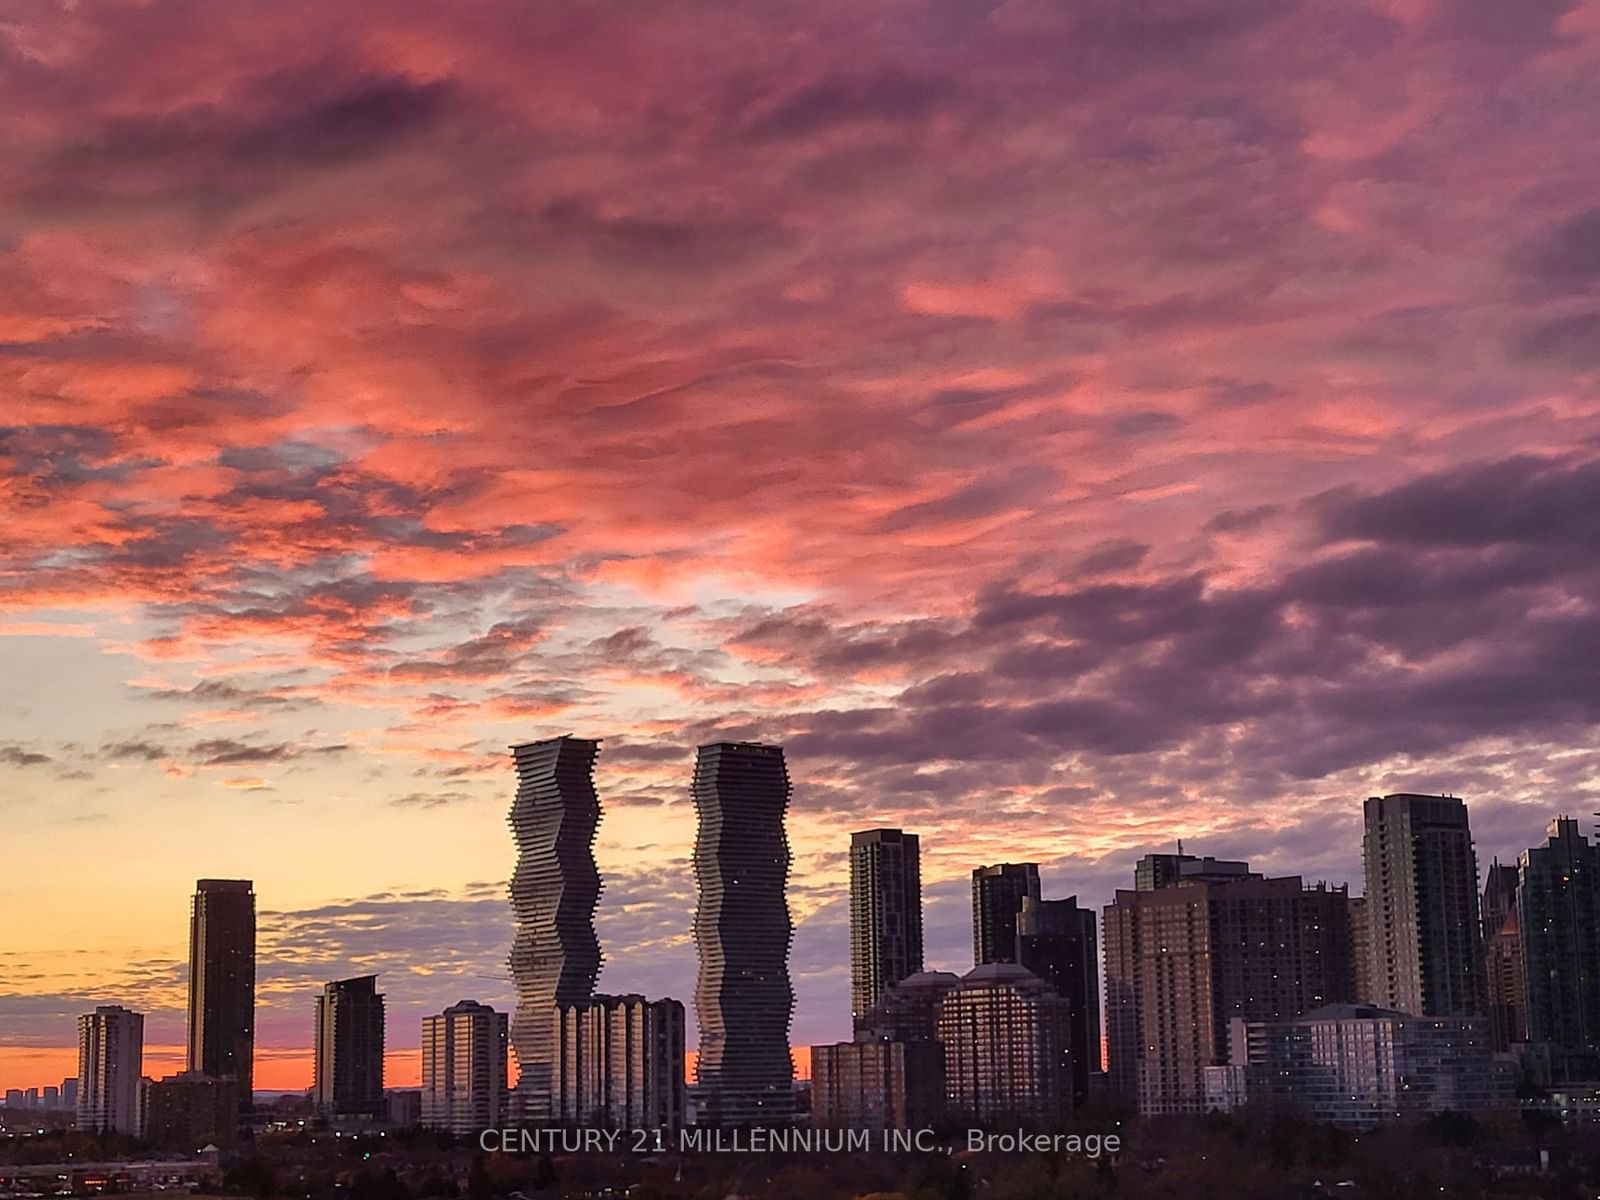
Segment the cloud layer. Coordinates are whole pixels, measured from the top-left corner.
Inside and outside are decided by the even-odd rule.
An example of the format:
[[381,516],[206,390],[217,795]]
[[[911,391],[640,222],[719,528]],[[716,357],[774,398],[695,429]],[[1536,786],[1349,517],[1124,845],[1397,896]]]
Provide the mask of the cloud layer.
[[[957,923],[965,871],[1000,858],[1038,858],[1056,892],[1102,901],[1137,853],[1172,839],[1335,880],[1358,872],[1357,801],[1402,786],[1467,795],[1483,859],[1531,844],[1548,815],[1595,810],[1600,640],[1600,178],[1582,148],[1600,137],[1597,0],[1383,0],[1344,5],[1185,0],[701,4],[232,4],[27,1],[0,36],[0,647],[0,812],[24,847],[1,896],[8,911],[91,855],[126,863],[129,903],[100,950],[171,966],[182,924],[157,915],[224,854],[280,917],[264,1043],[303,1048],[306,995],[325,974],[403,952],[390,988],[407,1020],[500,970],[508,914],[481,885],[508,872],[506,743],[568,731],[604,738],[607,981],[683,994],[688,754],[714,735],[781,739],[792,758],[802,1037],[843,1033],[843,835],[896,822],[924,832],[928,877]],[[0,1045],[63,1045],[63,1016],[103,991],[70,957],[105,906],[97,878],[38,926],[4,916]],[[128,997],[166,1012],[173,983],[117,976]],[[937,935],[958,967],[963,929]]]

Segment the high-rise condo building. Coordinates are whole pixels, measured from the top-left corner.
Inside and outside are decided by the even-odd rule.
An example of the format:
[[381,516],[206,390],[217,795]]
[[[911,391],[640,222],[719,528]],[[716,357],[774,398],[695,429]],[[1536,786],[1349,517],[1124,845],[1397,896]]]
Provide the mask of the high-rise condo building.
[[1513,1045],[1527,1041],[1527,1000],[1518,911],[1519,869],[1515,864],[1500,864],[1496,859],[1489,867],[1480,905],[1491,1035],[1496,1053],[1508,1053]]
[[511,747],[517,776],[517,792],[508,818],[519,851],[509,889],[517,927],[509,962],[518,997],[510,1035],[519,1065],[519,1107],[527,1121],[550,1119],[556,1051],[554,1021],[557,1007],[587,1000],[592,994],[603,961],[593,919],[602,886],[592,849],[602,809],[592,777],[599,741],[564,736]]
[[877,829],[852,834],[850,861],[852,1004],[853,1017],[858,1021],[891,985],[923,970],[923,939],[918,836],[895,829]]
[[316,1011],[313,1104],[317,1114],[328,1117],[365,1117],[378,1120],[385,1112],[383,1081],[385,1020],[383,997],[376,989],[375,974],[330,982],[317,999]]
[[1496,1053],[1508,1053],[1516,1044],[1528,1042],[1527,986],[1524,966],[1518,905],[1513,903],[1505,912],[1499,929],[1485,941],[1484,952],[1487,981],[1491,1037]]
[[199,879],[192,902],[187,1070],[216,1078],[231,1078],[237,1083],[237,1098],[243,1112],[252,1108],[256,934],[256,900],[250,880]]
[[1563,1083],[1600,1078],[1600,848],[1584,837],[1576,820],[1560,816],[1548,825],[1546,845],[1526,850],[1520,858],[1517,914],[1526,988],[1528,1038],[1551,1058],[1553,1082]]
[[143,1034],[143,1015],[118,1006],[99,1006],[91,1013],[79,1016],[79,1087],[76,1106],[78,1126],[82,1130],[99,1133],[112,1132],[138,1136],[142,1128],[141,1089]]
[[1101,1038],[1099,958],[1096,913],[1078,906],[1076,896],[1065,899],[1044,901],[1025,896],[1018,918],[1017,963],[1052,986],[1068,1002],[1072,1048],[1072,1101],[1075,1106],[1087,1102],[1091,1075],[1100,1072]]
[[972,871],[972,908],[974,965],[1016,961],[1016,923],[1024,898],[1040,899],[1040,885],[1037,863],[1009,863],[977,868]]
[[598,995],[577,1004],[558,1008],[556,1017],[557,1061],[554,1089],[554,1119],[567,1125],[633,1130],[674,1129],[684,1125],[686,1044],[684,1007],[677,999],[650,1000],[638,994]]
[[1348,1002],[1355,986],[1346,890],[1303,886],[1300,877],[1270,878],[1251,875],[1213,882],[1190,879],[1152,891],[1118,891],[1104,918],[1109,1081],[1113,1090],[1136,1100],[1144,1115],[1203,1112],[1207,1106],[1205,1068],[1229,1062],[1228,1022],[1236,1017],[1259,1021],[1293,1017],[1327,1004]]
[[947,1103],[953,1115],[984,1123],[1010,1120],[1050,1125],[1071,1109],[1071,1041],[1068,1002],[1052,987],[1016,963],[994,963],[977,966],[939,1001],[938,1034],[944,1050]]
[[1465,803],[1453,797],[1407,794],[1368,798],[1365,805],[1364,855],[1372,1000],[1377,1006],[1418,1016],[1487,1015],[1488,999],[1479,912],[1476,862]]
[[698,1091],[704,1098],[701,1123],[729,1126],[771,1126],[787,1123],[793,1117],[793,1068],[787,1041],[794,1000],[787,964],[793,933],[785,892],[791,858],[784,825],[791,789],[782,747],[744,742],[720,742],[699,747],[692,789],[698,824],[693,862],[699,898],[693,924],[699,962],[695,1001],[701,1039],[696,1068]]
[[1515,864],[1500,864],[1496,858],[1488,869],[1480,909],[1482,935],[1485,942],[1499,932],[1504,925],[1509,911],[1515,906],[1519,880],[1519,867]]
[[1372,991],[1371,977],[1370,926],[1367,916],[1366,901],[1364,897],[1349,897],[1347,910],[1349,919],[1353,976],[1353,1002],[1359,1004],[1369,1004]]
[[464,1136],[497,1126],[506,1114],[509,1036],[507,1015],[479,1002],[465,999],[437,1014],[424,1017],[422,1033],[422,1084],[419,1119],[423,1127]]

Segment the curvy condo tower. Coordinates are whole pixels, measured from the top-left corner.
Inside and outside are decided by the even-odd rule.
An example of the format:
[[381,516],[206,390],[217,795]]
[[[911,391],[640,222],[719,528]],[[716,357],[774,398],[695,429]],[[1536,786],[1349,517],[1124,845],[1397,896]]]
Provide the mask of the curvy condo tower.
[[699,747],[691,796],[699,819],[693,860],[699,899],[693,926],[699,961],[695,1000],[701,1039],[696,1072],[703,1095],[701,1122],[729,1127],[781,1125],[793,1118],[793,1070],[787,1037],[794,1003],[787,962],[793,931],[785,893],[790,857],[783,824],[791,790],[782,747],[742,742],[720,742]]
[[511,747],[519,783],[508,819],[520,852],[509,890],[518,928],[508,961],[519,998],[510,1033],[520,1070],[518,1091],[526,1120],[547,1120],[551,1116],[553,1076],[557,1050],[554,1027],[557,1007],[589,1000],[603,961],[593,922],[601,886],[592,848],[601,809],[591,773],[600,742],[564,736]]

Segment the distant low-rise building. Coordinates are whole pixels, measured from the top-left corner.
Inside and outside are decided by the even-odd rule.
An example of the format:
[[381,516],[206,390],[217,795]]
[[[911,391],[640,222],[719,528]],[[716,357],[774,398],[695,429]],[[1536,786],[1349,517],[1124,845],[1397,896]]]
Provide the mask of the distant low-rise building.
[[[1291,1019],[1268,1021],[1234,1020],[1229,1040],[1235,1054],[1230,1067],[1244,1069],[1251,1102],[1293,1104],[1320,1121],[1365,1128],[1390,1119],[1445,1111],[1466,1112],[1505,1107],[1514,1104],[1514,1073],[1507,1061],[1494,1055],[1488,1020],[1480,1017],[1418,1017],[1370,1006],[1335,1003]],[[1224,1084],[1219,1074],[1215,1085],[1208,1074],[1208,1091]]]
[[811,1046],[811,1085],[812,1123],[818,1127],[862,1129],[912,1128],[930,1125],[943,1114],[945,1098],[945,1063],[943,1046],[935,1041],[873,1041]]
[[401,1129],[417,1127],[423,1123],[423,1092],[418,1089],[390,1089],[385,1092],[386,1120],[390,1126]]
[[158,1081],[145,1081],[143,1138],[159,1148],[190,1153],[212,1144],[223,1150],[233,1147],[238,1123],[238,1083],[232,1078],[217,1078],[198,1071],[186,1071]]
[[1230,1112],[1247,1105],[1249,1098],[1246,1068],[1242,1065],[1225,1064],[1208,1066],[1203,1069],[1207,1110]]

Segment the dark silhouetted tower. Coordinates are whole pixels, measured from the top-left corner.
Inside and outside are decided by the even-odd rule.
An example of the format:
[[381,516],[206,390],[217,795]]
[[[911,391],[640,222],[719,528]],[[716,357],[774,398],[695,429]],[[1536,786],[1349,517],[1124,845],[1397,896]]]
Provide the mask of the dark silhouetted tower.
[[1040,898],[1040,885],[1037,865],[1032,862],[981,867],[972,872],[973,943],[975,965],[1016,961],[1016,921],[1025,897]]
[[877,1002],[887,988],[923,969],[923,939],[918,836],[895,829],[879,829],[851,834],[851,931],[852,1011],[857,1022]]
[[1528,850],[1521,856],[1517,916],[1526,985],[1526,1016],[1529,1040],[1548,1048],[1555,1082],[1571,1082],[1593,1079],[1600,1070],[1600,849],[1582,834],[1577,820],[1561,817],[1549,823],[1545,845]]
[[1091,1074],[1100,1071],[1101,1029],[1097,917],[1093,910],[1078,907],[1076,896],[1061,900],[1043,901],[1025,896],[1018,916],[1017,963],[1048,983],[1068,1001],[1071,1033],[1072,1073],[1072,1103],[1082,1105],[1087,1099]]
[[693,926],[700,964],[694,999],[702,1038],[695,1073],[705,1098],[703,1123],[731,1126],[783,1124],[793,1117],[793,1069],[787,1040],[794,1001],[787,965],[793,932],[785,892],[791,858],[783,824],[791,790],[782,748],[754,743],[722,742],[699,747],[692,790],[699,823],[693,858],[699,898]]
[[1508,913],[1515,907],[1519,880],[1519,867],[1514,864],[1501,864],[1495,859],[1488,870],[1483,891],[1480,911],[1482,935],[1486,942],[1504,927]]
[[317,998],[313,1102],[319,1116],[363,1116],[375,1119],[384,1115],[383,1064],[385,1033],[384,997],[376,991],[376,975],[371,975],[330,982]]
[[509,888],[518,927],[508,962],[519,997],[510,1032],[520,1071],[518,1087],[524,1117],[534,1120],[550,1120],[556,1048],[554,1023],[558,1006],[578,1003],[592,996],[602,960],[593,918],[602,886],[592,850],[601,810],[592,775],[600,742],[566,736],[512,746],[519,787],[508,819],[520,853]]
[[247,1112],[252,1108],[256,910],[251,880],[201,879],[192,901],[187,1069],[218,1078],[232,1078],[236,1083],[240,1107]]

